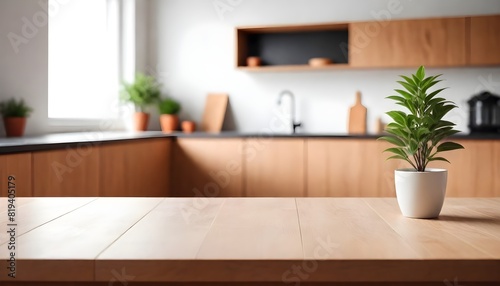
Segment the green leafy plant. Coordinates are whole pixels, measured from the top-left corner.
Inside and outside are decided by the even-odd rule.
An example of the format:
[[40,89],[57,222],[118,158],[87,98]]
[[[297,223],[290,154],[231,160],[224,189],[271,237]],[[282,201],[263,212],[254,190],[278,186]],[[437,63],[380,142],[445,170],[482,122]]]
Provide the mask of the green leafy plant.
[[15,100],[17,99],[12,98],[11,99],[4,101],[0,103],[0,113],[1,113],[3,117],[28,117],[31,113],[34,110],[26,104],[23,99]]
[[424,172],[429,162],[434,161],[445,161],[449,163],[448,159],[438,156],[439,153],[464,148],[461,144],[450,142],[440,143],[444,139],[459,132],[454,129],[455,124],[442,118],[449,112],[457,107],[453,102],[436,96],[441,92],[447,88],[442,88],[429,93],[429,89],[441,81],[438,79],[441,75],[425,77],[425,69],[422,65],[412,77],[400,76],[403,80],[398,82],[404,89],[395,89],[398,95],[394,95],[387,97],[407,109],[409,113],[401,111],[390,111],[386,113],[393,119],[393,122],[389,123],[385,131],[393,136],[384,136],[379,138],[395,145],[395,147],[386,149],[384,152],[389,152],[395,154],[388,159],[401,159],[406,161],[419,172]]
[[170,114],[172,115],[177,114],[179,113],[181,109],[181,104],[176,101],[172,99],[165,99],[158,104],[158,107],[160,114]]
[[159,84],[154,77],[145,75],[141,73],[138,73],[135,78],[135,81],[132,83],[122,83],[122,87],[121,98],[124,101],[133,103],[135,106],[137,111],[144,111],[145,107],[146,107],[156,102],[160,99],[161,92]]

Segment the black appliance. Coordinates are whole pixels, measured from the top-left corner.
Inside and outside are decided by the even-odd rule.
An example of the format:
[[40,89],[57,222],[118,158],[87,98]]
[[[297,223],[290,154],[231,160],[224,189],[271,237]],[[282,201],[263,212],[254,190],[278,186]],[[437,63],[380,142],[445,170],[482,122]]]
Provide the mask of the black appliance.
[[469,128],[472,133],[500,133],[500,96],[495,95],[486,91],[474,96],[468,101],[469,107]]

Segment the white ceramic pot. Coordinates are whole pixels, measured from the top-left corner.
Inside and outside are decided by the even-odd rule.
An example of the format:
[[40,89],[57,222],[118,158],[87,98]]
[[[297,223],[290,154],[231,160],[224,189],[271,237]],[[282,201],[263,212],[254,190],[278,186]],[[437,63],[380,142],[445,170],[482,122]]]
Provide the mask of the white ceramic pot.
[[397,200],[401,211],[404,216],[412,218],[435,218],[439,216],[445,197],[447,181],[447,170],[443,169],[433,169],[429,168],[424,172],[418,172],[413,169],[405,169],[395,170],[395,183]]

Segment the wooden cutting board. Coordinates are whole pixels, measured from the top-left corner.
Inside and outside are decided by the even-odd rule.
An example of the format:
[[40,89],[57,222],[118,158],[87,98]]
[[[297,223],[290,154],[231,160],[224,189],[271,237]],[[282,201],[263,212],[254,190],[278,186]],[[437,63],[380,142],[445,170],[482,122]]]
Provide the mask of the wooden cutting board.
[[203,116],[201,125],[201,129],[206,132],[216,133],[221,132],[225,116],[229,98],[227,94],[208,94],[206,100],[205,108]]
[[362,105],[361,100],[361,92],[358,91],[356,94],[356,100],[355,105],[350,108],[349,112],[348,133],[351,134],[366,134],[367,130],[366,126],[367,116],[367,108]]

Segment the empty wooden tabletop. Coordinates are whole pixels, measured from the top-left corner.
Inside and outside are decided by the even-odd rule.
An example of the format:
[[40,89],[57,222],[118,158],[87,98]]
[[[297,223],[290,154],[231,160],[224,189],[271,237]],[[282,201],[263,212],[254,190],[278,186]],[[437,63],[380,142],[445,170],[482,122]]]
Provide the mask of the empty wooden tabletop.
[[7,199],[1,198],[0,203],[0,281],[15,282],[31,281],[74,282],[109,282],[119,278],[136,282],[276,282],[280,283],[315,282],[441,282],[457,280],[461,282],[500,282],[500,198],[482,199],[447,199],[439,219],[429,220],[408,219],[402,216],[394,198],[37,198],[17,199],[15,238],[16,279],[8,277],[8,265],[12,250],[8,249],[10,239],[8,231]]

